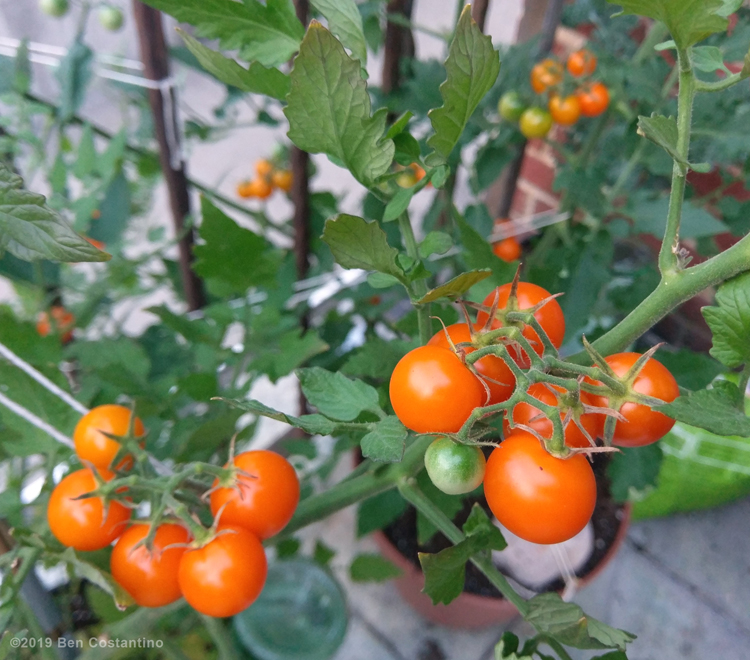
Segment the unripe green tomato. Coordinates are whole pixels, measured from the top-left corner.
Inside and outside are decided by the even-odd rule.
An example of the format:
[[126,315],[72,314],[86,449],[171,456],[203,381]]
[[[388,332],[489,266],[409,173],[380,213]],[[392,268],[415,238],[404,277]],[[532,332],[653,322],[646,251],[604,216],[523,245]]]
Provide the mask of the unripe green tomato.
[[402,188],[409,188],[413,186],[417,183],[417,179],[413,171],[409,169],[402,172],[396,178],[396,183]]
[[513,122],[517,122],[520,118],[527,106],[523,101],[518,93],[519,92],[511,91],[504,94],[501,98],[498,104],[498,112],[503,119]]
[[523,112],[519,121],[519,127],[522,134],[528,139],[545,137],[551,129],[553,122],[551,114],[542,108],[532,107]]
[[469,493],[478,487],[484,478],[486,462],[484,455],[479,447],[458,443],[447,437],[440,437],[429,446],[425,454],[424,461],[427,472],[435,486],[444,493],[454,495]]
[[68,0],[40,0],[39,5],[42,11],[50,16],[56,17],[60,17],[66,14],[69,7]]
[[123,26],[124,18],[122,11],[118,8],[110,5],[102,5],[98,11],[98,18],[101,25],[106,29],[112,31],[117,31]]

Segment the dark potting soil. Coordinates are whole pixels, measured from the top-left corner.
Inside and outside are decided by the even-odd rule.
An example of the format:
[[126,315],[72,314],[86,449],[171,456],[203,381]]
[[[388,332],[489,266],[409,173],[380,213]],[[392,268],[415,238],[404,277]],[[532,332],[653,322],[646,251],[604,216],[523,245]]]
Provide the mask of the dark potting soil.
[[[594,537],[592,554],[576,573],[577,578],[584,578],[597,567],[612,546],[624,517],[624,506],[614,501],[611,497],[606,468],[611,458],[603,454],[594,455],[593,468],[597,482],[597,501],[592,518]],[[401,554],[419,568],[418,552],[436,553],[453,545],[442,533],[436,533],[427,544],[421,545],[417,544],[417,521],[416,510],[410,506],[403,515],[382,531]],[[467,563],[466,568],[465,592],[498,598],[502,598],[500,593],[472,563]],[[478,502],[490,516],[492,515],[484,498],[466,498],[464,507],[454,519],[454,523],[461,527],[466,520],[474,503]],[[539,592],[562,590],[565,585],[561,577],[545,585]]]

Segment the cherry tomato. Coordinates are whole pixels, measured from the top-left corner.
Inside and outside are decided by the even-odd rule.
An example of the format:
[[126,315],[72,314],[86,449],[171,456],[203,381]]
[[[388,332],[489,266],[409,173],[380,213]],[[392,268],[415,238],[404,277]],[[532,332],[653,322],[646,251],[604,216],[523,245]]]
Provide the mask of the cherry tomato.
[[102,5],[99,9],[98,14],[98,18],[101,25],[106,29],[112,31],[117,31],[123,26],[124,18],[122,11],[118,8],[110,5]]
[[[554,298],[548,302],[534,314],[534,318],[538,321],[554,346],[558,348],[562,345],[565,331],[565,320],[561,307]],[[550,296],[549,292],[535,284],[524,282],[519,282],[517,292],[518,306],[519,310],[529,309]],[[507,306],[512,285],[510,283],[499,287],[485,298],[483,305],[491,307],[497,294],[498,300],[498,309],[503,309]],[[521,333],[528,340],[539,355],[543,355],[543,345],[536,331],[530,326],[526,326]],[[523,353],[511,352],[520,366],[525,367],[529,365],[528,357]],[[477,324],[484,324],[489,316],[485,311],[479,311],[477,317]]]
[[[128,431],[132,411],[124,406],[107,404],[93,408],[79,420],[75,428],[73,436],[75,451],[81,460],[92,464],[98,468],[107,469],[121,447],[120,443],[106,436],[105,433],[124,437]],[[133,464],[132,455],[124,457],[115,468],[119,470],[129,469]],[[145,435],[145,429],[140,419],[136,417],[134,424],[134,435],[139,436]]]
[[[520,402],[513,408],[512,417],[515,424],[521,424],[531,427],[546,438],[551,438],[553,431],[553,426],[551,421],[540,413],[539,409],[525,402]],[[591,446],[588,440],[571,418],[564,430],[565,444],[569,447],[575,447],[582,448]],[[580,418],[581,423],[594,441],[603,433],[603,416],[595,413],[583,413]],[[529,395],[548,405],[554,406],[558,405],[558,396],[543,383],[536,383],[531,385],[527,391]],[[597,405],[593,400],[593,396],[581,391],[581,401],[589,405]],[[504,419],[504,428],[507,434],[511,432],[508,422]],[[562,388],[554,385],[550,385],[556,392],[563,392]]]
[[596,70],[597,62],[596,56],[587,49],[581,49],[570,54],[567,61],[567,68],[570,74],[576,77],[590,75]]
[[398,174],[396,178],[396,184],[402,188],[409,188],[415,185],[418,181],[415,173],[411,169],[407,169]]
[[417,182],[422,180],[426,176],[426,171],[417,163],[411,163],[409,167],[410,167],[413,172]]
[[236,188],[236,192],[239,197],[245,198],[249,198],[253,196],[253,193],[250,187],[250,181],[243,181],[238,184]]
[[[292,517],[299,501],[300,487],[297,475],[292,465],[283,457],[275,452],[264,450],[243,452],[234,458],[233,465],[246,474],[238,474],[235,486],[214,489],[210,497],[211,510],[215,517],[221,512],[220,522],[224,524],[243,527],[262,539],[270,538],[282,530]],[[216,479],[214,487],[219,485]]]
[[581,111],[578,99],[574,94],[563,98],[556,94],[550,97],[548,106],[553,119],[558,124],[566,126],[575,124],[579,118]]
[[[515,383],[515,378],[502,358],[495,356],[487,356],[477,361],[474,365],[480,375],[499,382],[485,381],[490,391],[489,404],[499,403],[508,399],[514,391]],[[456,323],[438,331],[428,342],[428,346],[436,346],[450,350],[450,345],[445,333],[447,331],[454,345],[471,341],[471,335],[468,324],[463,323]],[[469,347],[462,347],[467,354],[472,352],[476,349]]]
[[263,546],[256,536],[244,528],[220,525],[217,536],[203,547],[187,550],[183,555],[179,565],[178,582],[183,595],[189,604],[200,613],[219,618],[232,616],[246,609],[257,599],[265,583],[267,572],[267,563]]
[[39,335],[45,337],[51,334],[52,330],[52,325],[50,322],[50,316],[54,325],[54,332],[60,336],[60,341],[64,344],[69,343],[73,337],[73,329],[75,325],[75,316],[62,305],[53,305],[50,310],[50,313],[42,312],[38,315],[36,328]]
[[261,199],[267,199],[273,192],[273,186],[264,178],[258,178],[249,182],[245,191],[247,197],[255,197]]
[[[628,421],[617,421],[613,438],[613,445],[628,447],[638,447],[654,443],[668,433],[675,424],[675,420],[645,405],[628,402],[623,404],[619,411]],[[654,397],[666,402],[671,402],[679,396],[679,389],[676,381],[668,369],[652,357],[647,362],[636,378],[632,388],[638,393]],[[607,357],[606,361],[618,376],[624,376],[640,357],[638,353],[617,353]],[[597,397],[602,400],[594,405],[606,406],[606,400],[602,397]]]
[[136,523],[127,529],[116,543],[110,558],[110,565],[112,576],[130,595],[138,605],[146,607],[158,607],[169,604],[182,596],[178,581],[178,571],[180,562],[190,538],[188,531],[181,525],[169,523],[160,524],[155,533],[151,552],[145,545],[134,547],[148,535],[149,523]]
[[503,94],[498,104],[498,111],[501,117],[506,120],[512,122],[517,122],[520,118],[523,112],[527,107],[518,92],[512,91]]
[[596,82],[578,90],[576,94],[580,105],[581,114],[588,117],[594,117],[602,114],[608,107],[610,98],[608,89],[602,82]]
[[293,178],[291,170],[275,170],[272,175],[271,178],[272,185],[287,193],[291,190]]
[[53,17],[61,17],[67,13],[69,6],[68,0],[40,0],[39,6],[43,12]]
[[512,262],[518,260],[522,253],[521,245],[516,237],[509,237],[497,242],[493,246],[493,253],[505,262]]
[[416,348],[405,355],[399,362],[392,373],[389,389],[391,403],[397,416],[406,427],[418,433],[442,433],[457,432],[475,408],[484,405],[487,397],[484,388],[479,380],[453,352],[444,348],[429,345]]
[[532,69],[530,81],[532,87],[536,93],[542,93],[548,88],[556,86],[562,81],[563,75],[563,68],[561,64],[555,60],[548,58],[534,65]]
[[269,177],[272,173],[274,168],[271,162],[265,159],[261,159],[255,162],[255,171],[259,178],[265,178]]
[[591,518],[596,502],[596,483],[593,471],[585,457],[580,454],[564,459],[553,457],[532,434],[517,430],[506,438],[492,453],[487,462],[484,484],[485,496],[492,512],[501,524],[513,533],[528,541],[541,544],[554,544],[570,539],[581,531]]
[[553,123],[551,114],[542,108],[532,107],[524,111],[519,121],[519,128],[521,132],[527,139],[542,138],[548,134],[551,128]]
[[[109,502],[106,517],[103,500],[98,497],[74,499],[84,494],[91,492],[98,488],[93,473],[88,469],[82,469],[65,476],[51,493],[47,510],[48,523],[53,534],[64,545],[82,551],[91,551],[101,549],[109,545],[122,534],[131,515],[131,510],[115,500]],[[104,480],[109,481],[115,476],[105,469],[98,472]]]
[[474,490],[481,484],[484,477],[486,461],[484,455],[479,447],[458,443],[447,437],[442,437],[435,440],[426,450],[424,460],[427,472],[434,485],[443,492],[452,495],[456,495],[468,493]]

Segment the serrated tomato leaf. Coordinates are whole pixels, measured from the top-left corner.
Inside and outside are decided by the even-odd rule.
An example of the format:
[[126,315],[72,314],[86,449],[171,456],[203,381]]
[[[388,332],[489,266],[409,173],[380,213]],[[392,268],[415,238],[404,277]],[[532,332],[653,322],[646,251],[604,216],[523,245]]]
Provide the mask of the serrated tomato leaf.
[[736,368],[750,362],[750,273],[744,273],[724,283],[719,289],[716,295],[716,306],[702,308],[702,312],[713,334],[713,343],[710,354],[729,368]]
[[363,28],[362,16],[354,0],[311,0],[311,4],[326,18],[330,30],[341,42],[345,47],[349,48],[355,57],[359,59],[363,68],[367,62],[367,48]]
[[238,409],[288,424],[313,435],[331,435],[336,427],[336,422],[318,414],[304,415],[297,417],[275,410],[255,400],[238,400],[218,397],[212,400],[222,401]]
[[353,582],[382,582],[400,576],[402,571],[390,561],[379,555],[368,553],[364,553],[355,557],[350,567],[350,576]]
[[750,437],[750,419],[745,414],[743,408],[743,398],[737,386],[727,381],[717,381],[711,389],[706,389],[682,395],[670,403],[656,407],[655,409],[672,418],[692,426],[699,427],[722,436],[731,436]]
[[408,432],[396,416],[388,416],[375,424],[371,431],[364,436],[361,441],[361,447],[363,456],[378,462],[400,462],[403,456]]
[[485,279],[491,275],[492,271],[488,269],[483,269],[462,273],[445,283],[427,292],[417,303],[423,304],[433,302],[442,298],[446,298],[453,300],[461,296],[465,293],[475,284]]
[[316,407],[324,416],[343,421],[351,421],[355,419],[363,412],[367,411],[382,415],[377,390],[360,380],[350,379],[338,372],[331,372],[319,367],[313,367],[304,369],[299,369],[295,372],[299,379],[302,390],[309,403]]

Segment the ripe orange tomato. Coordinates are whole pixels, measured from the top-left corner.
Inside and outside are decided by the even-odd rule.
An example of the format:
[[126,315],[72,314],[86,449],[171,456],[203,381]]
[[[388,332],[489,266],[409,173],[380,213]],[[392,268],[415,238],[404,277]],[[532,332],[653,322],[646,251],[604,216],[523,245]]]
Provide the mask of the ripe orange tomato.
[[409,167],[411,168],[417,181],[421,181],[425,177],[426,173],[424,169],[417,163],[412,163]]
[[596,483],[593,471],[585,457],[579,454],[566,459],[557,458],[548,453],[539,441],[531,433],[516,431],[506,438],[492,453],[487,463],[484,481],[485,496],[492,512],[501,524],[518,536],[528,541],[541,544],[559,543],[571,538],[580,532],[591,518],[596,502]]
[[[553,426],[551,421],[540,413],[539,409],[525,402],[520,402],[513,408],[512,417],[514,423],[529,426],[546,438],[551,438],[553,431]],[[564,432],[565,444],[569,447],[575,447],[582,448],[591,446],[588,440],[571,418],[566,426]],[[583,413],[580,418],[581,423],[594,441],[603,433],[603,416],[595,413]],[[546,404],[553,406],[558,405],[558,396],[543,383],[536,383],[531,385],[527,391],[528,394]],[[583,403],[594,405],[593,396],[581,391],[581,399]],[[508,422],[504,420],[504,428],[507,436],[511,431]],[[557,392],[564,391],[559,386],[549,385]]]
[[245,198],[249,198],[253,196],[253,192],[250,186],[250,181],[242,181],[237,185],[236,192],[239,197]]
[[596,82],[588,86],[579,89],[576,93],[580,106],[581,114],[588,117],[594,117],[600,115],[607,109],[610,100],[608,88],[602,82]]
[[505,262],[510,262],[518,260],[522,253],[521,245],[516,237],[509,237],[497,242],[493,246],[493,253]]
[[[242,453],[236,456],[232,462],[235,467],[251,476],[240,474],[236,475],[236,486],[216,488],[211,494],[210,499],[211,511],[215,517],[221,512],[220,523],[229,525],[242,527],[252,532],[261,539],[270,538],[282,530],[292,517],[299,501],[300,487],[297,475],[292,465],[283,457],[275,452],[264,450],[255,450]],[[219,485],[216,479],[214,487]]]
[[553,119],[558,124],[566,126],[575,124],[579,118],[581,112],[579,100],[574,94],[563,98],[556,94],[550,97],[548,107]]
[[457,432],[475,408],[485,404],[486,393],[480,381],[452,351],[436,346],[427,345],[412,350],[401,359],[392,373],[389,389],[391,403],[397,416],[406,427],[419,433],[442,433]]
[[36,328],[39,335],[46,338],[52,331],[50,320],[50,315],[56,332],[60,335],[60,339],[63,344],[69,343],[73,337],[73,330],[75,323],[75,316],[62,305],[53,305],[50,310],[50,314],[46,312],[42,312],[38,315]]
[[139,606],[150,607],[158,607],[169,604],[182,596],[178,581],[178,572],[180,561],[186,549],[190,536],[187,530],[179,524],[163,523],[157,528],[151,552],[145,545],[134,547],[148,535],[149,523],[136,523],[127,529],[116,543],[110,558],[110,565],[112,576],[130,595]]
[[[101,549],[109,545],[122,534],[131,515],[130,509],[116,501],[109,501],[106,519],[103,500],[98,497],[91,497],[79,500],[75,498],[95,490],[97,486],[93,473],[88,469],[82,469],[65,476],[53,490],[50,496],[47,511],[48,524],[54,536],[64,545],[82,551],[91,551]],[[107,470],[99,470],[100,476],[106,481],[111,480],[115,475]]]
[[287,193],[290,192],[292,186],[293,178],[292,172],[288,170],[274,170],[271,177],[272,185]]
[[255,197],[261,199],[267,199],[273,192],[273,186],[264,178],[258,178],[249,182],[246,189],[247,197]]
[[[546,333],[554,346],[558,348],[562,345],[565,331],[565,319],[559,303],[553,299],[547,303],[534,314],[534,316]],[[517,292],[518,306],[519,310],[528,309],[550,296],[549,292],[535,284],[524,282],[519,282]],[[491,307],[497,294],[498,300],[498,310],[507,307],[512,284],[508,283],[491,292],[484,300],[483,305]],[[536,331],[530,326],[526,326],[521,333],[529,341],[534,349],[540,356],[543,352],[543,345]],[[520,366],[525,367],[529,365],[528,355],[511,351]],[[479,311],[477,317],[477,324],[484,324],[488,317],[487,312]]]
[[220,525],[217,536],[203,547],[187,550],[183,555],[179,565],[178,582],[183,595],[189,604],[200,613],[219,618],[232,616],[246,609],[257,599],[265,583],[267,572],[267,563],[263,546],[256,536],[244,528]]
[[590,75],[596,70],[597,62],[596,56],[587,49],[581,49],[570,54],[567,61],[567,68],[570,74],[576,77]]
[[548,58],[534,65],[531,72],[530,82],[532,87],[536,93],[542,93],[548,88],[553,87],[560,83],[563,77],[563,69],[561,64],[555,60]]
[[[488,404],[499,403],[508,399],[514,391],[515,383],[515,378],[502,358],[495,356],[486,356],[473,364],[481,376],[485,376],[499,382],[485,381],[490,391],[490,398]],[[456,323],[438,331],[428,342],[428,346],[436,346],[451,350],[445,332],[447,331],[454,345],[471,341],[471,334],[467,323]],[[476,349],[469,347],[464,347],[464,351],[468,354]]]
[[259,178],[265,178],[271,175],[274,168],[271,162],[265,159],[261,159],[255,162],[255,171]]
[[[628,421],[617,421],[614,432],[613,444],[617,446],[630,447],[640,447],[656,442],[669,432],[675,424],[675,420],[645,405],[628,402],[623,404],[619,411]],[[632,388],[638,393],[654,397],[670,403],[679,396],[679,389],[676,381],[668,369],[652,357],[647,362],[636,378]],[[638,353],[617,353],[607,357],[606,361],[618,376],[624,376],[640,357]],[[592,405],[607,406],[605,398],[599,396],[600,402]]]
[[[75,428],[73,436],[75,450],[80,459],[89,463],[100,469],[109,469],[112,461],[121,447],[120,443],[103,434],[107,433],[118,436],[125,436],[128,431],[131,415],[131,410],[121,405],[108,404],[93,408],[79,420]],[[121,470],[130,469],[133,464],[133,457],[129,455],[124,457],[115,469]],[[145,429],[140,419],[136,417],[134,424],[134,435],[139,436],[145,435]]]

